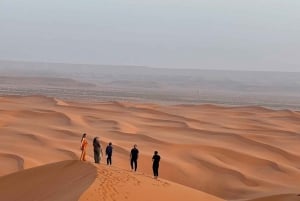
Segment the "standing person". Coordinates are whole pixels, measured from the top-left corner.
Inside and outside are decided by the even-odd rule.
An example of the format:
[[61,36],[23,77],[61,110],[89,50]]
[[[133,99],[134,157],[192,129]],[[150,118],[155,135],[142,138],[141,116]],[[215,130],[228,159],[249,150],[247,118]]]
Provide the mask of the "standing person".
[[112,159],[111,156],[112,158],[112,153],[113,149],[112,144],[110,141],[109,144],[106,148],[107,163],[107,165],[111,165],[112,163]]
[[98,137],[95,137],[93,141],[94,153],[94,157],[95,163],[98,163],[99,165],[101,158],[101,156],[103,156],[101,145]]
[[86,138],[87,134],[85,133],[83,133],[81,141],[81,145],[80,148],[82,152],[80,158],[80,160],[85,161],[86,161],[86,157],[85,159],[87,147],[88,143]]
[[158,155],[158,151],[155,151],[153,156],[152,158],[153,164],[152,169],[153,167],[154,179],[157,179],[158,175],[159,164],[160,160],[160,156]]
[[137,148],[137,145],[135,144],[131,151],[130,156],[131,161],[130,159],[131,167],[132,171],[135,170],[136,172],[137,168],[137,163],[139,151]]

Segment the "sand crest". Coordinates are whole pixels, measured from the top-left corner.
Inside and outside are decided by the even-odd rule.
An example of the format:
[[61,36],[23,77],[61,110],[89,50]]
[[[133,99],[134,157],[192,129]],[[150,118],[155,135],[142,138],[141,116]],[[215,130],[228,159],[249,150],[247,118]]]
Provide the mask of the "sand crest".
[[133,172],[126,170],[121,169],[117,167],[112,167],[104,165],[96,165],[98,170],[97,177],[95,181],[85,193],[81,196],[80,201],[97,201],[101,200],[110,201],[138,201],[142,200],[145,201],[162,200],[183,201],[181,200],[197,201],[201,200],[206,201],[222,201],[222,199],[216,197],[188,187],[181,185],[162,179],[155,180],[150,176],[143,173],[137,172]]

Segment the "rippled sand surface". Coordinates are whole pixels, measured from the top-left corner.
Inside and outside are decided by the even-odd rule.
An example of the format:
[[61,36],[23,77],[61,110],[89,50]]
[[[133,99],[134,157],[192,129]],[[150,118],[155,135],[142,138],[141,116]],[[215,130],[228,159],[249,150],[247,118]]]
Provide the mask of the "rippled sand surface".
[[[144,195],[145,199],[154,191],[160,198],[178,200],[190,195],[192,200],[253,200],[257,201],[278,200],[300,200],[297,195],[300,190],[300,123],[300,112],[288,110],[272,110],[261,107],[224,107],[213,105],[164,105],[128,102],[103,102],[97,103],[69,102],[41,96],[22,97],[18,96],[0,97],[0,158],[1,162],[0,175],[0,185],[4,184],[7,179],[17,181],[23,177],[31,178],[29,171],[35,171],[37,175],[42,174],[44,168],[54,171],[59,171],[60,165],[52,165],[60,161],[65,171],[74,168],[73,175],[89,172],[94,181],[82,180],[86,184],[77,188],[77,194],[68,200],[78,199],[81,194],[80,200],[96,200],[100,195],[105,200],[141,200]],[[93,165],[93,157],[92,140],[95,136],[99,136],[103,150],[109,141],[114,145],[113,167],[106,167],[104,157],[99,166]],[[140,151],[138,173],[129,172],[129,153],[133,144],[137,144]],[[88,149],[88,163],[76,162],[80,154],[79,148],[81,136],[83,132],[87,133],[89,142]],[[151,157],[156,149],[161,156],[160,181],[152,180]],[[45,176],[45,184],[50,180]]]

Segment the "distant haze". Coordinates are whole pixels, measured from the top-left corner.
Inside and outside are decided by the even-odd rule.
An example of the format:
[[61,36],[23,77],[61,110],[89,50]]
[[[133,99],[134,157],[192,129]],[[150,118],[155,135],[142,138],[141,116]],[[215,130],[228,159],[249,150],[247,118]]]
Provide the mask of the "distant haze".
[[221,69],[247,70],[288,71],[300,71],[300,25],[300,1],[296,0],[196,0],[150,0],[105,0],[101,1],[91,0],[87,1],[55,0],[0,0],[0,59],[51,62],[98,64],[129,65],[176,68]]
[[139,67],[133,66],[120,66],[73,64],[45,63],[22,62],[0,61],[0,95],[40,95],[69,100],[97,101],[132,101],[153,102],[177,104],[198,104],[207,103],[231,105],[257,105],[274,108],[280,108],[300,110],[300,72],[270,72],[211,70],[200,70],[172,69]]

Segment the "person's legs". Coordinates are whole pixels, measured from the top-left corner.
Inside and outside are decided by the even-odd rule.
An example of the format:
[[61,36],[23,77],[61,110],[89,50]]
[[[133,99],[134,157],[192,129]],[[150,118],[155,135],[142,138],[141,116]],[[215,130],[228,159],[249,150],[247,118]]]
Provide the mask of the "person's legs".
[[131,163],[131,168],[133,171],[133,165],[134,161],[131,157],[130,165]]
[[135,172],[137,169],[137,159],[135,159],[134,162],[135,166],[134,164],[135,168]]
[[156,164],[155,166],[154,164],[153,169],[154,178],[157,179],[158,175],[158,168],[159,168]]
[[100,163],[100,150],[97,150],[97,163]]
[[154,179],[156,174],[155,167],[155,166],[152,167],[153,171]]
[[81,162],[83,159],[84,150],[83,149],[80,157]]
[[95,163],[99,163],[99,154],[97,150],[94,150],[94,159]]
[[112,163],[111,155],[108,155],[107,158],[107,165],[111,165]]
[[82,161],[86,161],[85,155],[86,157],[86,151],[84,149],[82,152],[81,159]]
[[100,163],[100,150],[98,150],[97,155],[97,163]]

